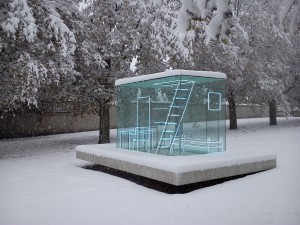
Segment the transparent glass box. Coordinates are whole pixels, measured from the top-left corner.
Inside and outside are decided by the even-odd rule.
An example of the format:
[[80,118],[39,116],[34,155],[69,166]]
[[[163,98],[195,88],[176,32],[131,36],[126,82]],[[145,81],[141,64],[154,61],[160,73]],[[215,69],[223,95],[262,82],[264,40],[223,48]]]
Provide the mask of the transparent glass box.
[[180,155],[203,154],[222,152],[226,151],[226,75],[222,73],[201,71],[171,70],[166,72],[116,80],[116,86],[117,102],[116,106],[117,110],[117,148],[139,151],[164,155]]

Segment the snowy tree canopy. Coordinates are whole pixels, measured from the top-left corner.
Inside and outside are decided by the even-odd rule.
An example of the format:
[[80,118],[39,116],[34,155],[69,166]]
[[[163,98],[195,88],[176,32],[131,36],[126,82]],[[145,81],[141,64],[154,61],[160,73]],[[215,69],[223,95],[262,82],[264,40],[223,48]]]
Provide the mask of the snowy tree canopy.
[[282,106],[286,113],[289,113],[290,109],[289,100],[286,95],[286,90],[291,86],[296,74],[291,72],[292,61],[294,60],[294,48],[289,34],[280,29],[278,17],[280,11],[281,1],[263,2],[257,0],[249,2],[243,2],[241,8],[240,22],[249,35],[249,51],[243,73],[240,77],[242,81],[241,85],[244,91],[237,92],[238,96],[244,93],[244,101],[257,104],[264,104],[275,100]]
[[168,56],[177,60],[182,57],[186,61],[192,61],[191,55],[193,54],[193,45],[199,43],[199,42],[208,44],[212,40],[216,40],[220,43],[228,44],[232,44],[232,38],[237,34],[241,34],[245,37],[247,36],[240,25],[238,20],[232,11],[232,5],[231,1],[215,0],[190,0],[182,1],[178,0],[174,1],[151,1],[144,1],[149,4],[140,4],[143,8],[143,18],[142,23],[149,24],[149,30],[151,33],[151,41],[153,48],[157,51],[160,58],[164,59]]
[[233,14],[230,0],[188,0],[182,1],[182,5],[178,15],[178,19],[177,23],[179,32],[182,33],[188,32],[189,30],[193,29],[192,21],[199,21],[204,22],[205,26],[205,30],[208,40],[212,39],[215,40],[220,40],[226,43],[230,43],[230,35],[234,28],[240,28]]
[[237,31],[244,32],[233,12],[233,4],[231,0],[189,0],[185,1],[182,1],[182,5],[179,11],[178,16],[178,29],[179,33],[185,33],[189,31],[189,30],[196,29],[192,27],[200,23],[195,23],[195,21],[199,21],[202,25],[205,31],[206,39],[207,44],[211,40],[219,40],[227,44],[231,42],[232,34]]
[[[1,102],[2,107],[10,109],[17,107],[18,104],[37,105],[37,100],[39,89],[45,85],[54,84],[58,84],[62,76],[73,76],[78,73],[75,69],[75,55],[87,63],[91,58],[101,66],[105,64],[98,52],[93,52],[92,45],[88,39],[89,32],[84,31],[86,26],[83,18],[76,5],[76,1],[66,0],[57,1],[5,0],[1,5],[3,6],[0,11],[1,15],[0,24],[0,56],[1,86],[5,87],[1,90],[3,98]],[[81,39],[80,36],[86,36]]]
[[[277,1],[270,3],[257,0],[251,1],[233,0],[130,0],[84,0],[84,7],[78,8],[80,1],[62,0],[47,1],[43,0],[5,0],[0,3],[0,35],[1,107],[11,109],[20,104],[35,105],[40,98],[54,98],[74,101],[74,107],[82,108],[78,111],[87,111],[92,107],[94,112],[99,108],[98,101],[102,99],[112,100],[114,95],[113,85],[115,79],[133,75],[130,66],[132,59],[137,56],[136,73],[152,73],[165,70],[170,67],[203,70],[217,70],[226,72],[230,78],[228,84],[240,91],[246,77],[244,72],[251,67],[255,73],[260,73],[261,80],[281,79],[283,72],[282,68],[288,64],[289,55],[284,52],[290,51],[288,34],[284,34],[277,26],[290,27],[290,33],[297,33],[299,26],[299,0],[285,2],[283,9],[279,12],[282,2]],[[283,94],[286,85],[280,89]],[[278,87],[275,82],[268,82]],[[254,81],[258,84],[258,77]],[[267,69],[267,64],[272,67]]]
[[[81,11],[86,21],[85,25],[86,29],[82,34],[76,36],[77,40],[82,39],[75,52],[81,54],[75,54],[75,69],[77,73],[70,79],[67,77],[63,79],[61,85],[63,86],[61,90],[66,101],[71,99],[68,103],[72,105],[73,112],[78,114],[91,113],[98,113],[104,104],[112,104],[114,97],[114,81],[120,77],[128,76],[132,75],[130,68],[131,61],[136,52],[139,47],[139,37],[138,28],[140,20],[140,16],[134,1],[122,0],[124,1],[114,0],[110,1],[102,0],[95,0],[93,1],[84,1],[84,6]],[[85,33],[89,33],[88,37]]]
[[20,26],[22,29],[18,32],[29,42],[33,42],[36,37],[37,27],[35,23],[35,20],[33,16],[31,8],[28,6],[27,1],[23,0],[15,0],[10,3],[9,4],[10,10],[8,13],[8,17],[6,21],[1,24],[2,29],[7,32],[7,35],[13,37],[11,38],[16,39],[16,33]]

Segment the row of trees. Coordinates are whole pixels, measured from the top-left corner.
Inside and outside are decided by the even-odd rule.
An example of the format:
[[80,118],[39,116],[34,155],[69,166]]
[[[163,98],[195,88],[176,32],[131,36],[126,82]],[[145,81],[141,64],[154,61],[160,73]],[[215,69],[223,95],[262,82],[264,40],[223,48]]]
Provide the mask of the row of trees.
[[[299,103],[299,59],[300,42],[298,36],[300,20],[300,0],[289,0],[283,6],[281,1],[275,0],[271,2],[255,0],[250,2],[245,0],[187,0],[183,1],[157,0],[95,0],[91,1],[51,0],[5,0],[0,3],[0,97],[0,107],[3,114],[26,107],[38,107],[38,101],[57,102],[68,102],[74,114],[99,113],[100,119],[99,143],[109,142],[109,107],[114,101],[114,80],[124,77],[163,71],[169,67],[186,69],[222,71],[228,75],[228,85],[227,96],[230,112],[230,129],[237,129],[235,105],[239,103],[256,104],[270,104],[272,124],[276,123],[276,105],[280,105],[289,113],[292,104]],[[130,70],[130,63],[135,56],[138,60],[135,72]]]

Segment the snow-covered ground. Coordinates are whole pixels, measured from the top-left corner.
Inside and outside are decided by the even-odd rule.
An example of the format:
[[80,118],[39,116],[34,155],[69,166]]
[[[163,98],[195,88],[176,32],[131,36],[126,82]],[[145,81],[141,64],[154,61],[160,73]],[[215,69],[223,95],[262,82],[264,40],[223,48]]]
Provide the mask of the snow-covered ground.
[[[67,134],[9,140],[0,140],[0,224],[130,224],[296,224],[300,224],[300,118],[279,119],[277,126],[268,126],[268,118],[259,119],[244,119],[238,121],[239,130],[227,132],[227,151],[242,151],[254,149],[258,149],[264,152],[275,152],[278,156],[276,169],[271,170],[198,190],[185,194],[170,195],[146,188],[124,179],[99,172],[80,168],[88,163],[75,158],[75,147],[80,144],[97,143],[97,131],[72,134]],[[112,130],[112,141],[115,141],[116,131]]]

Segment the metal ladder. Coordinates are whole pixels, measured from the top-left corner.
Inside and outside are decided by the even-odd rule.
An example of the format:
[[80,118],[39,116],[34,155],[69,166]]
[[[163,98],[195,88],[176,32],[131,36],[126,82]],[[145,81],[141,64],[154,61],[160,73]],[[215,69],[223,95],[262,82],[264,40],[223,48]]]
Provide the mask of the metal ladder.
[[155,122],[164,125],[159,142],[157,146],[156,152],[158,155],[161,149],[167,149],[169,154],[173,154],[173,144],[177,136],[181,137],[182,122],[186,108],[190,98],[194,85],[195,81],[183,80],[185,81],[179,80],[177,85],[175,91],[168,113],[166,120],[163,122]]

